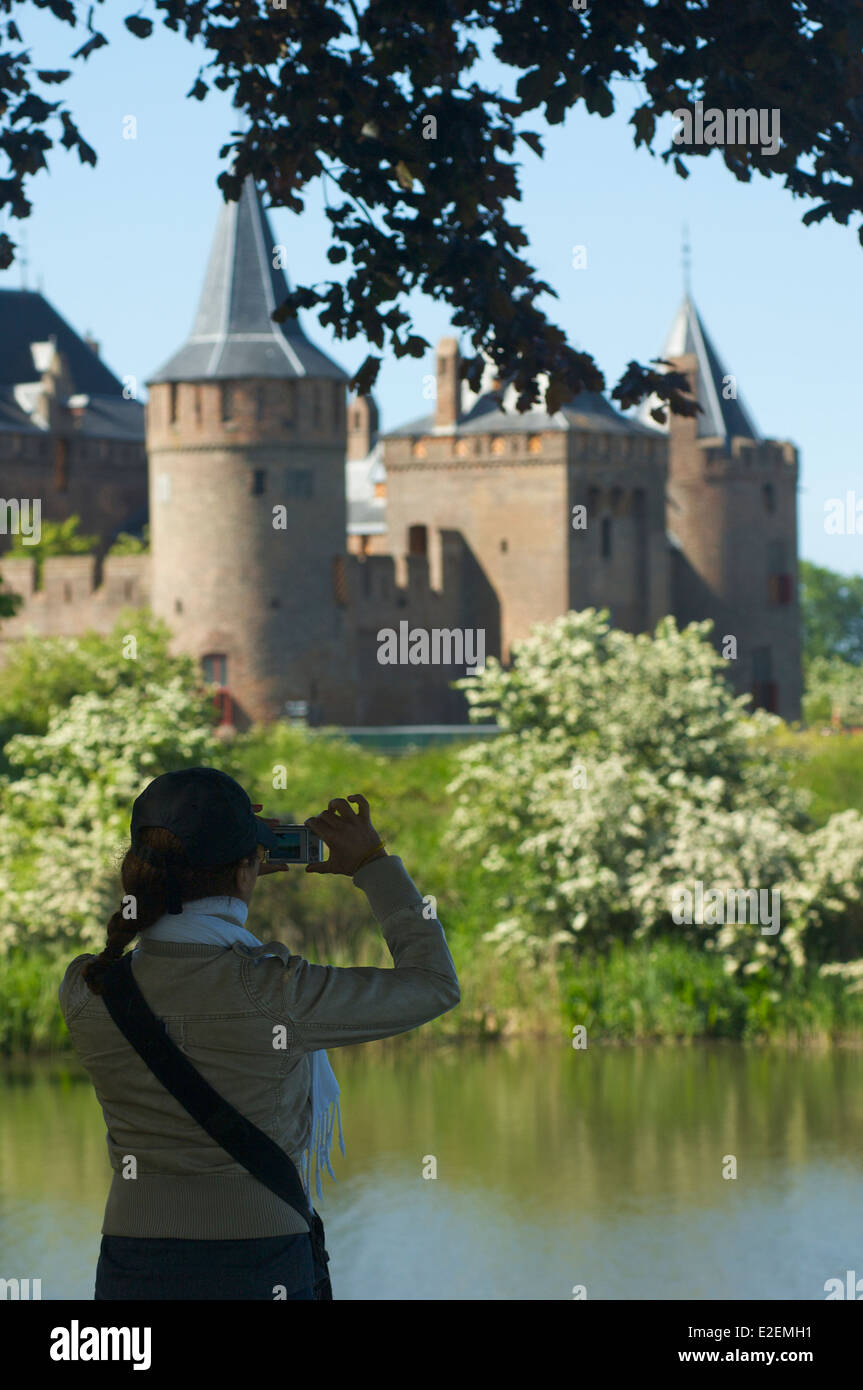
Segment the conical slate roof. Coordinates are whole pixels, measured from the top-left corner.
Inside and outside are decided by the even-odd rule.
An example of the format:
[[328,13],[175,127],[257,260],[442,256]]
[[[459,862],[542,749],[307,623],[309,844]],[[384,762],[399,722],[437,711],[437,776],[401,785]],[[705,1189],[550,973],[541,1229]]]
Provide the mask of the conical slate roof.
[[279,324],[272,321],[272,313],[290,291],[283,269],[273,267],[275,240],[252,175],[245,178],[240,200],[223,205],[213,242],[195,322],[186,343],[150,378],[150,383],[220,379],[313,377],[348,381],[347,374],[307,340],[296,318]]
[[[736,399],[725,399],[727,373],[705,329],[692,299],[686,295],[673,323],[661,355],[665,360],[692,354],[697,358],[698,378],[696,397],[703,413],[696,417],[698,437],[745,438],[759,440],[757,428],[738,391]],[[656,425],[649,415],[649,409],[658,403],[652,398],[642,405],[639,414],[644,423]]]

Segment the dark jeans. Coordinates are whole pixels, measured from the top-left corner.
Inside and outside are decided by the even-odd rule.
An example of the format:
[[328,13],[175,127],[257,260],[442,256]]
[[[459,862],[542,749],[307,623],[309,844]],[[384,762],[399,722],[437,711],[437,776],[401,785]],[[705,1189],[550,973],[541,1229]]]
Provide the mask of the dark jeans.
[[317,1267],[309,1234],[300,1234],[241,1240],[206,1240],[137,1238],[103,1235],[96,1276],[95,1300],[312,1300],[332,1297],[325,1266]]

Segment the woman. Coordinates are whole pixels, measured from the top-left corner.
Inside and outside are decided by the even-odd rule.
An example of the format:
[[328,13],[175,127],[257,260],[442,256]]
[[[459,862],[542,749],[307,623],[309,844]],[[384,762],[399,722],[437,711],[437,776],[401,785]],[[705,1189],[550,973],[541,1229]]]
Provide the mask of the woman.
[[286,865],[263,862],[276,837],[242,788],[227,775],[211,768],[193,768],[156,777],[135,800],[131,820],[131,845],[122,863],[123,902],[108,922],[106,946],[100,955],[81,954],[68,966],[58,996],[76,1052],[87,1070],[104,1112],[113,1179],[105,1209],[95,1299],[311,1299],[330,1296],[325,1271],[315,1263],[308,1222],[218,1145],[160,1083],[118,1027],[100,997],[105,972],[137,935],[141,940],[132,955],[133,979],[172,1040],[212,1087],[295,1160],[311,1208],[311,1171],[327,1167],[339,1092],[324,1049],[405,1033],[454,1007],[460,1000],[458,981],[440,922],[424,913],[424,901],[398,856],[388,855],[373,826],[366,797],[334,798],[323,812],[304,823],[326,843],[330,857],[305,872],[345,874],[365,892],[392,954],[395,968],[339,968],[311,964],[274,941],[263,945],[244,926],[259,874],[286,871]]

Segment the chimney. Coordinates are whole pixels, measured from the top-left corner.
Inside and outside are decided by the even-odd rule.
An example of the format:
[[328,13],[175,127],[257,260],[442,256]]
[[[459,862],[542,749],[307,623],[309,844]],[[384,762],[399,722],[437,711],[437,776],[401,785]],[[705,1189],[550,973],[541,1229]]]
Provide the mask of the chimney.
[[356,396],[348,403],[347,452],[347,461],[364,460],[370,452],[379,428],[379,419],[377,407],[372,396]]
[[457,338],[440,338],[437,349],[437,369],[436,428],[454,427],[458,421],[461,389],[460,372],[460,358]]
[[100,344],[91,334],[89,330],[85,334],[83,340],[98,358],[100,350]]

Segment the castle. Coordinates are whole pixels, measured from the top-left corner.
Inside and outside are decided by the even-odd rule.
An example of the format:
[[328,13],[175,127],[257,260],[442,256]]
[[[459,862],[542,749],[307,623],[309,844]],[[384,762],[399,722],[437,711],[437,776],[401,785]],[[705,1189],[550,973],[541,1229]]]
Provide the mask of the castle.
[[[382,434],[372,398],[346,399],[347,374],[309,341],[296,320],[277,326],[270,316],[288,292],[281,259],[255,185],[248,177],[238,202],[222,207],[191,336],[149,380],[147,409],[101,362],[95,341],[80,338],[36,291],[0,290],[0,552],[8,552],[10,499],[40,499],[43,521],[80,515],[83,531],[99,535],[97,552],[45,559],[41,586],[32,556],[0,554],[4,587],[23,596],[16,616],[0,621],[0,661],[19,636],[109,631],[123,608],[148,604],[216,685],[223,723],[239,728],[302,708],[311,724],[363,725],[467,722],[467,702],[449,683],[468,672],[456,642],[448,651],[454,661],[380,661],[382,632],[482,633],[485,654],[504,660],[532,626],[575,608],[608,607],[614,625],[633,632],[649,630],[668,612],[682,623],[710,617],[735,689],[788,719],[800,718],[800,617],[797,593],[797,451],[790,443],[761,439],[687,294],[662,355],[688,375],[702,413],[655,426],[646,405],[635,419],[622,416],[600,395],[583,394],[550,416],[540,407],[521,414],[489,370],[476,394],[460,379],[457,340],[440,340],[432,411],[399,429]],[[119,532],[138,533],[149,516],[150,553],[105,555]]]

